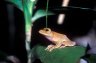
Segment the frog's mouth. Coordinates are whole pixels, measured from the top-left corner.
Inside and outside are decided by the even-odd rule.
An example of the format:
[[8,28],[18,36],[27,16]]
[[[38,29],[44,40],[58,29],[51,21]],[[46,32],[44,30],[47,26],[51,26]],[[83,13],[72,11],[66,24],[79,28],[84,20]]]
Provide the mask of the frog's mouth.
[[39,30],[39,33],[43,35],[44,32],[41,30]]
[[51,34],[50,36],[51,33],[46,33],[46,31],[40,30],[39,33],[47,38],[47,37],[51,37]]

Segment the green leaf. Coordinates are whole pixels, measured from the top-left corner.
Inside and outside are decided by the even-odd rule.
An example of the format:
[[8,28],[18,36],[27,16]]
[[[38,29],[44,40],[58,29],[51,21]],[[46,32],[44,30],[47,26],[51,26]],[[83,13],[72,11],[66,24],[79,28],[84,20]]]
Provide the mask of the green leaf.
[[25,22],[26,32],[30,30],[31,26],[32,26],[31,17],[33,13],[35,4],[36,4],[37,0],[24,0],[22,1],[24,14],[25,18],[25,20],[26,24]]
[[22,0],[5,0],[12,3],[16,5],[16,7],[23,11]]
[[34,47],[33,46],[32,53],[36,54],[33,56],[37,56],[37,58],[41,60],[42,63],[77,63],[81,57],[85,55],[85,52],[86,48],[81,46],[65,47],[65,48],[58,49],[54,49],[54,50],[50,52],[45,50],[46,47],[44,46],[38,45]]
[[47,14],[46,11],[41,9],[39,9],[39,11],[38,9],[32,18],[31,21],[34,22],[38,19],[45,16],[47,15],[45,14],[49,15],[53,15],[55,14],[49,11],[48,12]]
[[30,13],[32,16],[33,10],[34,9],[36,2],[37,4],[37,0],[28,0],[27,2],[27,6]]
[[23,4],[22,2],[23,6],[23,10],[25,19],[25,29],[27,33],[30,29],[31,27],[31,14],[30,14],[27,4],[28,6],[27,2],[29,1],[23,0]]

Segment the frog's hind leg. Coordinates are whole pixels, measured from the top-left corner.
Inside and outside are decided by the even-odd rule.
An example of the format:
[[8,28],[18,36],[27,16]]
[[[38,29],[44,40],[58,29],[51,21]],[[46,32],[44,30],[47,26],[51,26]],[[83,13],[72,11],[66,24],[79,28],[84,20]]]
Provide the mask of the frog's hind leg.
[[70,41],[68,45],[65,46],[75,46],[76,44],[76,42],[71,41],[71,43]]
[[68,46],[75,46],[76,44],[76,42],[70,41],[67,41],[63,42],[63,45]]

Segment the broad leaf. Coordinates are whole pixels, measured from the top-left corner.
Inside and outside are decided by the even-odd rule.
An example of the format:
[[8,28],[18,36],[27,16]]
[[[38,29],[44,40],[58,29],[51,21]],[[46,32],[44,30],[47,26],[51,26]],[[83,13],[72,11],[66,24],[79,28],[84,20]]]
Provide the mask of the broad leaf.
[[32,56],[37,56],[37,58],[41,60],[42,63],[77,63],[79,61],[81,57],[85,55],[85,52],[86,48],[81,46],[65,47],[65,48],[58,49],[54,49],[54,50],[50,52],[45,50],[46,46],[38,45],[34,47],[33,46],[32,52]]
[[38,19],[47,15],[53,15],[55,14],[49,11],[48,10],[47,14],[45,10],[38,9],[40,10],[37,10],[33,17],[32,17],[31,21],[34,22]]
[[16,7],[20,9],[21,10],[23,10],[22,1],[23,0],[5,0],[12,3],[16,5]]

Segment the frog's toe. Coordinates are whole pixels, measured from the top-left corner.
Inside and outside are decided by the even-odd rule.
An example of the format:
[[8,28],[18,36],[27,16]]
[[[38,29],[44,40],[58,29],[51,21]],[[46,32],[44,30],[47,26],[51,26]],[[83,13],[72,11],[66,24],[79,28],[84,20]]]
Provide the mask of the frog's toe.
[[52,47],[50,48],[49,48],[44,49],[50,52],[55,48]]
[[52,48],[48,50],[50,52],[54,49]]
[[44,50],[49,50],[53,48],[54,45],[48,45],[46,49]]
[[49,50],[51,48],[48,47],[44,50]]
[[47,48],[44,50],[48,50],[48,48]]

